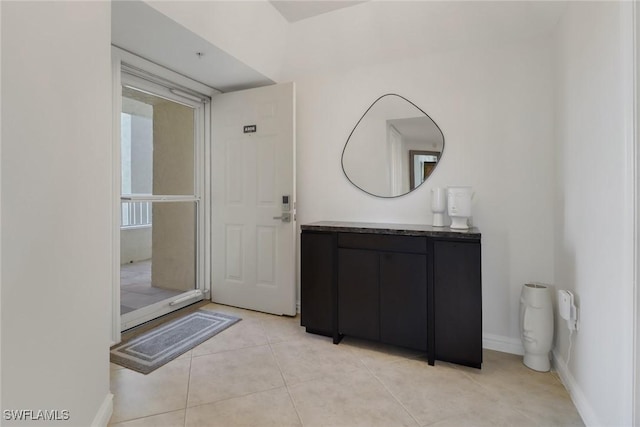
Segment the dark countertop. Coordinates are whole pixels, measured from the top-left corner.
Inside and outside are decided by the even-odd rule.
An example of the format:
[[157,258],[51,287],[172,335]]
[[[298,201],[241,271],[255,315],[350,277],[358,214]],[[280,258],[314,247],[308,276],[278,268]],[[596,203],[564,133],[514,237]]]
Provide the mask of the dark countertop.
[[454,230],[447,227],[435,227],[430,225],[410,224],[370,223],[352,222],[330,221],[321,221],[313,223],[301,225],[301,230],[315,231],[336,232],[364,233],[383,234],[415,236],[422,236],[438,238],[448,238],[478,240],[481,238],[481,234],[477,228],[473,227],[467,230]]

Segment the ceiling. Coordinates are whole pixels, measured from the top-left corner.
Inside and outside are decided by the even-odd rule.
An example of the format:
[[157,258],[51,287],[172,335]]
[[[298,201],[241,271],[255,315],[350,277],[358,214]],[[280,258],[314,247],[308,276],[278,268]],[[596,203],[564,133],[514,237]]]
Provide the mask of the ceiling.
[[429,116],[423,116],[388,120],[388,124],[393,125],[406,141],[418,141],[426,143],[429,142],[433,149],[442,149],[442,147],[437,147],[443,145],[443,136],[441,131]]
[[112,44],[144,58],[223,92],[263,86],[273,84],[272,80],[212,44],[141,1],[112,1]]
[[[376,63],[407,60],[417,57],[428,59],[427,53],[452,51],[463,48],[493,46],[536,38],[553,30],[566,6],[565,2],[557,1],[506,2],[482,1],[360,1],[270,0],[273,10],[267,6],[283,29],[282,34],[286,48],[280,50],[277,44],[249,43],[249,55],[257,55],[265,61],[279,61],[280,73],[268,77],[167,16],[145,1],[112,1],[112,44],[216,89],[225,92],[274,84],[272,78],[281,81],[294,81],[305,75],[353,69]],[[239,31],[236,45],[231,44],[232,48],[260,36],[265,27],[258,25]],[[199,16],[192,21],[198,23]]]
[[332,11],[348,7],[362,3],[366,1],[352,1],[332,0],[328,1],[306,0],[270,0],[270,2],[287,21],[291,23],[323,14]]

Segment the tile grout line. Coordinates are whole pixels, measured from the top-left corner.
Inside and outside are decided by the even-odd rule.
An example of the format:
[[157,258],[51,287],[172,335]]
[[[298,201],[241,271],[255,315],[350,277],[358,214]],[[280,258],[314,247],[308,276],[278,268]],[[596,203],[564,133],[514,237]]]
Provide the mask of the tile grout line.
[[[115,425],[124,423],[128,423],[134,421],[146,419],[157,416],[164,415],[184,410],[185,409],[178,409],[174,410],[153,414],[126,419],[121,420],[113,424],[115,424]],[[112,426],[112,422],[107,425]]]
[[[359,359],[362,364],[365,368],[383,387],[391,396],[405,411],[415,421],[416,425],[420,427],[421,424],[412,413],[395,395],[386,385],[367,365],[367,364],[362,361],[362,359]],[[398,363],[397,361],[392,363]]]
[[[454,369],[461,373],[468,379],[475,384],[488,393],[492,393],[492,388],[484,384],[477,380],[470,374],[460,367],[454,366]],[[525,418],[535,423],[537,420],[532,417],[526,413],[516,406],[510,406],[510,408]],[[500,404],[499,400],[497,404]],[[507,390],[512,391],[508,389],[508,387]]]
[[[267,343],[263,344],[251,345],[244,347],[199,355],[195,355],[195,349],[205,343],[202,343],[192,349],[191,352],[189,376],[189,385],[190,387],[191,368],[193,359],[208,356],[219,355],[238,350],[244,350],[252,348],[264,347],[269,344],[268,339],[267,339]],[[187,400],[185,408],[185,427],[186,425],[186,412],[190,409],[202,406],[214,404],[259,393],[276,389],[281,387],[270,388],[265,390],[261,390],[235,396],[228,397],[216,401],[199,403],[191,406],[188,405],[188,394],[189,388],[188,386],[187,395]],[[266,334],[262,325],[262,319],[255,319],[260,326],[266,338]],[[238,317],[242,320],[245,320],[238,312],[230,315]],[[272,355],[274,351],[270,348]],[[214,335],[211,339],[215,338]]]
[[226,397],[222,399],[210,402],[206,402],[200,403],[187,407],[186,409],[192,409],[204,406],[217,404],[220,403],[249,396],[266,392],[276,390],[282,388],[282,386],[277,386],[279,387],[275,387],[251,392],[234,396]]
[[[184,410],[186,416],[186,403],[184,408],[173,409],[171,410],[158,412],[140,416],[135,416],[131,418],[122,419],[113,424],[129,423],[129,422],[167,414]],[[144,377],[148,374],[143,374],[131,369],[124,367],[120,368],[110,372],[110,377],[114,372],[123,371],[129,371]],[[188,393],[190,377],[191,359],[190,361],[189,372],[187,384],[187,392],[186,396],[188,397]],[[167,363],[178,361],[186,360],[188,358],[177,358]],[[111,420],[113,417],[113,412],[109,422],[108,426],[112,425]],[[112,382],[113,378],[110,378],[110,387]],[[159,370],[162,366],[158,368]]]
[[[236,348],[228,350],[215,351],[210,353],[200,354],[196,355],[192,355],[192,358],[197,358],[207,356],[215,355],[219,355],[230,352],[238,350],[243,350],[260,347],[267,345],[265,344],[257,344],[255,345],[250,345],[243,347]],[[194,349],[196,348],[198,347],[194,347]]]
[[[286,382],[282,375],[282,371],[278,363],[273,350],[270,344],[266,331],[263,326],[263,319],[252,319],[259,325],[266,339],[266,343],[248,346],[235,349],[199,355],[195,355],[193,349],[191,355],[191,359],[196,358],[221,354],[237,350],[242,350],[251,348],[264,347],[269,346],[271,353],[283,379],[283,383],[286,387]],[[278,386],[276,387],[270,388],[263,390],[259,390],[235,396],[226,397],[226,398],[210,402],[206,402],[200,403],[190,406],[187,405],[186,410],[219,403],[231,400],[279,389],[283,386]],[[291,400],[293,405],[293,400],[289,394]],[[241,314],[233,314],[238,316]]]
[[294,399],[293,398],[290,391],[289,386],[285,378],[280,364],[277,358],[271,342],[263,326],[262,320],[260,323],[263,328],[270,349],[275,362],[277,366],[284,384],[286,390],[299,421],[301,426],[304,426],[302,419]]
[[193,348],[192,348],[190,352],[189,365],[189,370],[185,400],[184,414],[183,421],[183,427],[186,427],[187,416],[190,385],[191,375],[193,356],[193,351],[197,346]]

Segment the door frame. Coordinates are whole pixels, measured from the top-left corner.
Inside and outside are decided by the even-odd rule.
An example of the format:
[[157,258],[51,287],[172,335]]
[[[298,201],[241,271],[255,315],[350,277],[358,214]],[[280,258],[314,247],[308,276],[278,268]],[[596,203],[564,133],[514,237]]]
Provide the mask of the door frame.
[[[122,80],[121,76],[123,63],[191,90],[211,97],[220,92],[117,47],[112,45],[112,88],[113,106],[112,115],[113,119],[112,162],[112,284],[112,323],[111,327],[112,345],[121,342],[120,287],[120,222],[121,202],[120,115],[122,107],[121,89]],[[205,299],[209,296],[211,286],[211,186],[210,182],[211,172],[211,105],[208,101],[204,107],[204,125],[203,146],[198,154],[201,158],[196,164],[197,172],[196,193],[200,194],[201,213],[198,217],[198,240],[196,281],[201,284]],[[187,305],[192,302],[185,302],[175,307]],[[143,313],[143,316],[148,316],[151,321],[150,315]]]
[[632,70],[631,81],[633,88],[631,92],[631,100],[630,117],[627,130],[629,134],[627,139],[626,148],[629,153],[629,160],[630,201],[632,217],[631,231],[633,264],[632,269],[632,282],[633,302],[632,313],[633,317],[632,330],[633,371],[631,397],[631,421],[634,426],[640,425],[640,277],[640,182],[637,182],[640,178],[640,66],[639,62],[640,54],[640,29],[638,25],[640,21],[640,9],[634,1],[628,6],[631,10],[630,37],[630,51],[626,58]]

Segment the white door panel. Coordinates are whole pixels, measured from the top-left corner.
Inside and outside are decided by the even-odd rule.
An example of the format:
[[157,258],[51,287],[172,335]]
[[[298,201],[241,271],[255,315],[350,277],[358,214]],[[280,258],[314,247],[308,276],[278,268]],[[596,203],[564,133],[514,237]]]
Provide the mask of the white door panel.
[[[295,137],[294,84],[290,83],[218,95],[212,100],[212,165],[213,211],[212,242],[212,301],[220,303],[277,314],[295,315],[295,224],[293,211],[295,196],[294,163]],[[282,216],[282,196],[289,196],[291,222],[285,222],[273,218]],[[244,133],[244,126],[256,126],[256,132]]]

